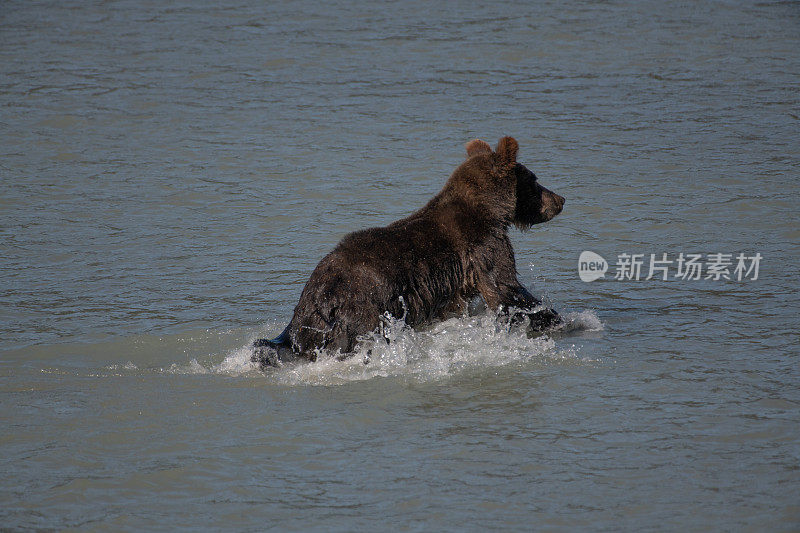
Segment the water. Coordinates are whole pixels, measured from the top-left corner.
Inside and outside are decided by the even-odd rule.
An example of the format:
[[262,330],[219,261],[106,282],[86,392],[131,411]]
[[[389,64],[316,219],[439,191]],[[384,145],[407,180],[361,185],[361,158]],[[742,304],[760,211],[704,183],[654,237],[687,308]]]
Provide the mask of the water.
[[[800,8],[793,2],[665,4],[661,2],[430,4],[417,2],[367,4],[160,2],[48,3],[6,1],[0,7],[0,409],[0,524],[11,529],[459,530],[580,529],[797,530],[800,526],[800,372],[798,364],[798,173],[800,163]],[[413,332],[394,323],[394,342],[344,362],[326,360],[262,374],[247,363],[249,341],[282,330],[314,265],[347,231],[393,222],[427,202],[463,157],[463,144],[476,136],[493,143],[508,133],[520,141],[520,159],[567,202],[561,216],[527,233],[512,232],[521,280],[571,319],[571,333],[539,340],[501,331],[485,312]],[[682,253],[763,254],[758,280],[613,280],[618,254]],[[605,279],[586,284],[578,278],[577,259],[583,249],[600,253],[612,266]]]

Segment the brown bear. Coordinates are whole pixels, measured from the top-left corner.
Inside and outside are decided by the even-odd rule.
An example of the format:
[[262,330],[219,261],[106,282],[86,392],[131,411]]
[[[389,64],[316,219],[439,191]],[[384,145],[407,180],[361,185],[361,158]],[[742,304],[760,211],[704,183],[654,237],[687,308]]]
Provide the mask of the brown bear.
[[316,267],[302,292],[290,323],[277,338],[255,340],[252,360],[262,367],[274,366],[287,357],[300,357],[314,361],[320,349],[345,354],[353,352],[360,336],[374,332],[387,312],[413,327],[465,312],[471,298],[479,294],[491,309],[504,314],[512,313],[512,318],[529,317],[531,330],[540,331],[560,323],[560,317],[555,311],[539,307],[541,303],[517,280],[514,253],[507,231],[512,224],[523,230],[553,218],[562,210],[565,199],[538,184],[535,174],[517,161],[518,143],[511,137],[503,137],[493,152],[489,144],[477,139],[466,144],[467,158],[453,173],[440,192],[418,211],[385,227],[357,231],[346,236]]

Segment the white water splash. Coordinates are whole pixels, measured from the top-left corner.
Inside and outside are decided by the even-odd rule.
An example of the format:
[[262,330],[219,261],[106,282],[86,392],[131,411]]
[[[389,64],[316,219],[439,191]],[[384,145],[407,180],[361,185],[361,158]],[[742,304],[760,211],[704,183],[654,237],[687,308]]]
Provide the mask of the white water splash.
[[[586,359],[580,357],[573,344],[561,348],[556,340],[548,336],[528,338],[523,331],[509,330],[489,311],[475,316],[449,319],[422,330],[416,330],[405,325],[402,321],[387,317],[382,332],[376,332],[363,339],[354,355],[342,360],[330,354],[321,353],[316,362],[291,362],[274,369],[268,369],[262,374],[270,381],[288,385],[306,384],[315,385],[333,385],[382,377],[399,376],[420,381],[438,380],[470,370],[536,362],[543,364],[586,363]],[[252,338],[244,345],[226,354],[221,363],[204,365],[193,359],[187,364],[174,364],[165,372],[181,374],[261,375],[258,366],[250,361]],[[564,314],[565,324],[557,332],[558,337],[581,331],[601,331],[603,324],[592,310]]]
[[565,321],[564,326],[559,330],[563,333],[582,331],[594,332],[603,330],[604,326],[595,312],[590,310],[585,310],[578,312],[572,312],[562,315]]

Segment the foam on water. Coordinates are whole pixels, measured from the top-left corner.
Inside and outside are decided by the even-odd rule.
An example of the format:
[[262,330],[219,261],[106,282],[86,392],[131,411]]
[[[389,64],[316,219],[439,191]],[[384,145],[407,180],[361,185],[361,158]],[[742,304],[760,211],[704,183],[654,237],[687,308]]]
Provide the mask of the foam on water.
[[[343,360],[328,354],[321,353],[316,362],[292,362],[275,369],[268,369],[264,374],[267,380],[286,385],[333,385],[376,378],[397,376],[422,381],[438,380],[469,370],[530,363],[534,361],[546,364],[570,362],[583,363],[590,361],[578,354],[574,345],[560,346],[552,336],[529,338],[524,331],[509,329],[492,313],[486,312],[475,316],[448,319],[423,330],[411,329],[402,320],[386,317],[381,331],[365,337],[354,355]],[[226,354],[220,363],[202,364],[195,359],[186,364],[173,364],[164,372],[178,374],[210,374],[243,375],[259,373],[258,366],[250,361],[252,340],[259,336],[255,334],[245,344]],[[593,310],[563,314],[566,323],[557,333],[558,338],[573,332],[603,330],[603,325]]]

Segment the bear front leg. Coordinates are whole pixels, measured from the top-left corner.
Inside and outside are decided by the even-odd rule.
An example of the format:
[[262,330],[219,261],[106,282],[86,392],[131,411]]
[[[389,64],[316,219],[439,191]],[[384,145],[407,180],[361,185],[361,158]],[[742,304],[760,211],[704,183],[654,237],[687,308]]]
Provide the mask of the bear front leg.
[[543,304],[522,285],[517,282],[498,286],[482,284],[480,291],[488,306],[501,314],[506,315],[512,312],[510,323],[514,325],[521,323],[527,317],[529,321],[529,333],[537,334],[559,325],[562,321],[561,317],[555,310],[548,308],[535,309]]
[[512,307],[522,310],[515,312],[511,319],[512,323],[517,323],[523,321],[526,316],[529,321],[529,333],[536,334],[555,327],[563,322],[560,316],[554,309],[542,307],[542,302],[531,294],[524,286],[518,284],[508,288],[509,294],[507,301],[507,307]]

